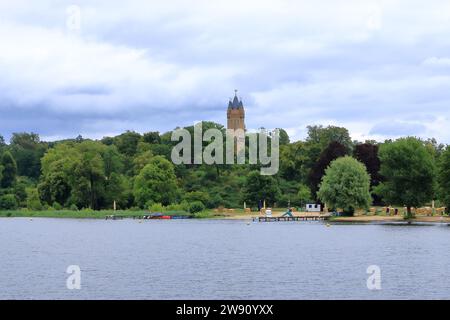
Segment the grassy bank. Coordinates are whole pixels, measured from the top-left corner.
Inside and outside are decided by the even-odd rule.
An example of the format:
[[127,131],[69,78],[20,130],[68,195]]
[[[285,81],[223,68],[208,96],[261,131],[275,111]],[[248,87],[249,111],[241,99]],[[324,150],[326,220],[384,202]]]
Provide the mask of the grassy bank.
[[[103,219],[108,215],[118,215],[128,217],[143,215],[151,213],[147,210],[119,210],[115,211],[111,210],[103,210],[99,211],[89,210],[81,210],[77,211],[67,210],[50,210],[34,211],[23,209],[25,210],[10,210],[0,211],[0,217],[19,217],[30,218],[34,217],[49,218],[73,218],[77,219],[80,218]],[[206,219],[219,219],[223,218],[240,219],[249,219],[254,216],[259,214],[254,212],[250,214],[241,209],[233,209],[232,213],[228,211],[224,212],[218,212],[214,210],[205,210],[195,214],[195,218]],[[190,213],[183,211],[162,211],[166,215],[190,215]]]
[[[139,216],[151,213],[146,210],[103,210],[99,211],[87,210],[74,211],[68,210],[47,210],[41,211],[19,210],[11,210],[9,211],[0,211],[0,218],[15,217],[34,218],[62,218],[85,219],[103,219],[108,215],[118,215],[128,217]],[[359,214],[351,217],[330,217],[330,221],[335,222],[363,223],[392,222],[398,222],[405,221],[402,215],[393,216],[382,214],[372,215],[374,214]],[[250,220],[254,217],[260,214],[257,212],[246,212],[242,209],[233,209],[231,212],[230,210],[219,212],[216,210],[207,210],[195,214],[194,217],[201,219],[239,219]],[[417,215],[412,221],[419,222],[433,222],[450,223],[450,217],[437,215],[431,216],[421,215]],[[191,215],[186,211],[165,211],[164,215]],[[285,212],[281,209],[275,209],[272,212],[273,217],[280,216]],[[308,213],[302,212],[295,212],[294,215],[297,216],[308,215]]]
[[[115,211],[111,210],[103,210],[99,211],[87,210],[74,211],[68,210],[45,210],[41,211],[19,210],[8,210],[6,211],[0,211],[0,217],[25,217],[29,218],[33,217],[50,218],[73,218],[77,219],[81,218],[92,219],[104,219],[108,215],[118,215],[128,217],[149,214],[149,211],[141,210],[136,211],[134,210],[119,210]],[[176,211],[171,211],[169,212],[164,212],[164,214],[171,215],[190,215],[186,212]]]

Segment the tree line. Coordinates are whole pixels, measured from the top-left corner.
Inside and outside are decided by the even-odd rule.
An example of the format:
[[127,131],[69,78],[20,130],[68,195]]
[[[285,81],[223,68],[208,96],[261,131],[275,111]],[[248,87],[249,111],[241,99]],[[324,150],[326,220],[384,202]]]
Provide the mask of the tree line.
[[[247,206],[256,207],[261,200],[265,200],[267,205],[280,207],[293,206],[302,206],[310,202],[321,202],[334,209],[341,209],[349,213],[359,208],[387,204],[407,206],[409,212],[412,207],[418,207],[435,200],[441,205],[450,207],[450,147],[439,143],[434,139],[423,140],[413,137],[382,141],[352,141],[346,128],[334,126],[308,126],[307,137],[303,140],[291,142],[286,130],[280,129],[280,171],[274,176],[261,176],[258,165],[251,164],[228,165],[174,165],[170,159],[172,148],[177,142],[171,141],[171,133],[148,132],[143,134],[131,131],[98,140],[85,139],[80,136],[76,138],[50,142],[42,141],[37,133],[13,133],[8,145],[0,135],[0,210],[11,210],[25,208],[30,210],[63,209],[77,210],[88,208],[95,210],[112,209],[114,205],[119,209],[169,208],[194,212],[216,207],[241,208],[246,201]],[[203,130],[214,128],[225,131],[222,125],[211,122],[203,122]],[[185,128],[193,133],[193,126]]]

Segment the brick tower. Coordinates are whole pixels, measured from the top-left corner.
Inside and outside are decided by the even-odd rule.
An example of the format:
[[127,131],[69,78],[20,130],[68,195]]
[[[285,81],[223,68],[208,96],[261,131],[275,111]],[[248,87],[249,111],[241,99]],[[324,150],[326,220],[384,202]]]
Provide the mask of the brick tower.
[[245,131],[245,113],[243,105],[242,100],[238,99],[237,94],[237,90],[235,90],[235,95],[233,99],[229,101],[227,113],[227,129],[231,129],[235,130],[237,129],[241,129]]

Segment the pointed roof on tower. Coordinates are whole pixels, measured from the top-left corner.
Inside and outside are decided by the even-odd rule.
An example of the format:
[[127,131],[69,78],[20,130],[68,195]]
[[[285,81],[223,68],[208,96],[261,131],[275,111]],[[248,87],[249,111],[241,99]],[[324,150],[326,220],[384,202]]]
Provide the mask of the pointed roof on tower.
[[230,99],[229,103],[228,108],[234,109],[243,108],[243,105],[242,100],[237,97],[237,91],[239,90],[235,90],[235,95],[233,99],[232,100]]

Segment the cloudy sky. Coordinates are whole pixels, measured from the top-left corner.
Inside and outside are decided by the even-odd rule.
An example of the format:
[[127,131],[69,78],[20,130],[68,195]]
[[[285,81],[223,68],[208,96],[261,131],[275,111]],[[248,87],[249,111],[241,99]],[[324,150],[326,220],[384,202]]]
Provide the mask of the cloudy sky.
[[225,124],[227,102],[237,88],[246,108],[247,128],[284,127],[294,139],[304,138],[306,126],[310,124],[336,125],[348,127],[354,139],[382,139],[406,135],[437,138],[441,142],[450,143],[450,0],[318,0],[312,1],[292,0],[184,0],[110,1],[0,0],[0,133],[8,139],[12,132],[33,131],[50,140],[78,136],[99,138],[129,130],[141,132],[156,130],[165,131],[201,120],[210,120]]

